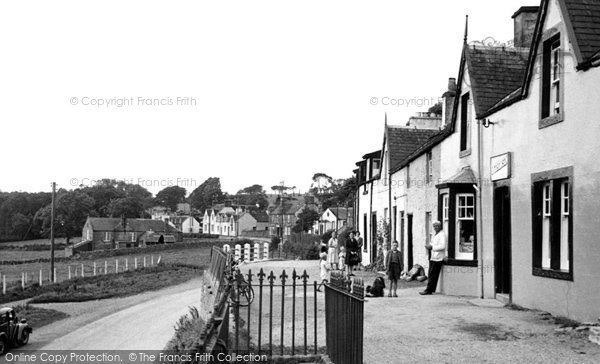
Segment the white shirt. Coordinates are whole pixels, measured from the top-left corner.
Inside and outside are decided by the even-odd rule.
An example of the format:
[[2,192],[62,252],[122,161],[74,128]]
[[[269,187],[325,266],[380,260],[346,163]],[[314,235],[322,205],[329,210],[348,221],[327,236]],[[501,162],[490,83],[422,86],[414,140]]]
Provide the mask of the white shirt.
[[447,244],[447,239],[445,234],[443,230],[441,230],[433,237],[431,243],[432,249],[430,261],[442,261],[445,257],[445,252]]

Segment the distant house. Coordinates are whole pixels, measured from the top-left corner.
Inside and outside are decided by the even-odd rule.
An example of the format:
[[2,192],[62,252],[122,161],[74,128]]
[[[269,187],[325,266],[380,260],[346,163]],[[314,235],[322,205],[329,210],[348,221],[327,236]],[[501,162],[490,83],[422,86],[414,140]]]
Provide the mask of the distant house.
[[154,244],[182,241],[182,232],[166,222],[161,220],[143,219],[109,218],[88,217],[82,230],[82,242],[77,244],[77,250],[102,250],[135,247],[141,247]]
[[298,219],[298,215],[306,208],[318,211],[318,207],[309,196],[298,196],[301,198],[290,198],[286,199],[284,196],[283,204],[278,204],[269,208],[269,225],[271,236],[287,236],[291,235],[292,229]]
[[244,231],[269,231],[269,216],[264,212],[253,211],[240,214],[238,221],[238,229],[239,227],[238,235],[243,235]]
[[333,230],[337,231],[343,227],[348,225],[353,227],[353,208],[349,207],[330,207],[323,212],[320,217],[319,221],[315,222],[315,226],[313,228],[314,232],[323,235],[326,231]]
[[197,234],[201,232],[201,224],[195,217],[191,216],[173,216],[165,219],[171,225],[183,233],[193,234]]

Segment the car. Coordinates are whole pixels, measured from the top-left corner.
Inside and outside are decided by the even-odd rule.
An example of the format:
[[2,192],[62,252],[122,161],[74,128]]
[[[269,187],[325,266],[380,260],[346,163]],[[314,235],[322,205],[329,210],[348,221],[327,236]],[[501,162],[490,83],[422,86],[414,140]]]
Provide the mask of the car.
[[13,308],[5,307],[0,309],[0,355],[3,355],[9,347],[17,347],[25,345],[29,342],[29,337],[32,332],[32,329],[25,319],[19,320]]

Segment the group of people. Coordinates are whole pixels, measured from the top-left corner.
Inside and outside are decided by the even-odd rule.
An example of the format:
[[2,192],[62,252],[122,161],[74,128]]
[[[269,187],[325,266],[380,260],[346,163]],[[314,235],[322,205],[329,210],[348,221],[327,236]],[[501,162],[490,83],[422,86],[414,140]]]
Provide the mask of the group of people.
[[329,280],[329,271],[336,270],[344,271],[349,276],[353,276],[356,269],[360,269],[360,265],[362,261],[362,257],[361,250],[363,246],[363,240],[358,231],[351,231],[348,237],[344,243],[340,243],[336,232],[333,232],[327,243],[321,241],[320,261],[321,277],[321,285]]
[[[337,235],[334,231],[331,237],[327,243],[321,242],[320,265],[322,282],[318,289],[329,280],[329,271],[333,269],[341,270],[345,270],[348,276],[353,276],[353,271],[360,266],[362,259],[361,250],[363,246],[363,240],[360,236],[360,232],[354,231],[350,233],[344,245],[340,245],[338,241]],[[430,295],[435,292],[445,256],[447,244],[447,239],[442,227],[441,222],[436,221],[432,224],[435,233],[430,242],[425,244],[425,248],[430,251],[430,255],[428,281],[425,290],[419,293],[422,295]],[[390,287],[388,297],[398,297],[397,292],[398,282],[404,269],[402,252],[398,249],[399,243],[395,240],[391,245],[391,249],[385,256],[385,269],[390,283]]]

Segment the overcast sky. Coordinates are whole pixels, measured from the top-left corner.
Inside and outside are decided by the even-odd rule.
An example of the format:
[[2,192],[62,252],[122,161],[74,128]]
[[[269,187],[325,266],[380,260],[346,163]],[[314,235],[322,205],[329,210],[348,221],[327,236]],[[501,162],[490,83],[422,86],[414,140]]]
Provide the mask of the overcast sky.
[[261,184],[267,189],[281,181],[306,192],[314,172],[324,172],[336,178],[349,177],[360,156],[381,148],[385,111],[391,124],[404,124],[416,111],[424,111],[446,91],[448,77],[457,77],[465,14],[469,14],[469,41],[491,37],[503,42],[512,39],[513,27],[511,16],[521,5],[539,5],[534,1],[360,1],[119,1],[5,1],[0,4],[0,123],[0,191],[48,191],[52,180],[60,187],[71,188],[105,177],[141,184],[154,193],[169,184],[178,184],[190,192],[210,176],[220,177],[223,190],[232,193],[248,185]]

